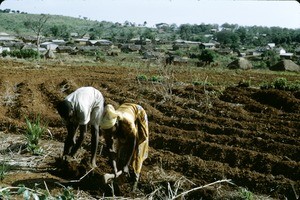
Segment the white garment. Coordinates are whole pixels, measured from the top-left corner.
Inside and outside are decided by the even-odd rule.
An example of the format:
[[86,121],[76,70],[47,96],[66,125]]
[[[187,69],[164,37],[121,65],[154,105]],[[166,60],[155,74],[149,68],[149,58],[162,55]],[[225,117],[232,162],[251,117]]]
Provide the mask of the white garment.
[[66,97],[65,100],[69,101],[72,105],[74,110],[74,120],[76,120],[79,124],[80,125],[85,125],[89,123],[98,127],[103,113],[104,107],[104,100],[103,96],[100,91],[92,87],[81,87]]

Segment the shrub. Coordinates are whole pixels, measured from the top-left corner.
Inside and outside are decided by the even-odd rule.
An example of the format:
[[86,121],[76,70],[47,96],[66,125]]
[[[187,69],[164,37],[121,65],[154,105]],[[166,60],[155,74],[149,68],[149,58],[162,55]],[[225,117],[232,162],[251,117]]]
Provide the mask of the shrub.
[[275,79],[274,83],[273,81],[274,88],[278,89],[283,90],[286,88],[288,83],[286,78],[284,78],[280,77],[280,78]]
[[23,49],[21,50],[16,50],[9,52],[9,55],[13,56],[11,57],[24,58],[32,58],[36,59],[39,58],[39,53],[36,51],[32,49]]
[[2,56],[5,57],[9,55],[9,51],[5,50],[3,51],[2,52]]
[[293,83],[288,84],[288,87],[287,85],[286,90],[292,91],[296,91],[300,90],[300,81],[298,80]]

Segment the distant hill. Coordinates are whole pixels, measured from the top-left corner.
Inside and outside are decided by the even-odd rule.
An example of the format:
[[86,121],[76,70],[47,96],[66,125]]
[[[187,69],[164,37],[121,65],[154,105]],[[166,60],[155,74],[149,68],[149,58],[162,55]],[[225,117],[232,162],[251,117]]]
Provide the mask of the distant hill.
[[[0,13],[0,32],[4,32],[12,34],[16,34],[29,35],[34,33],[29,29],[25,27],[24,22],[27,21],[32,21],[32,20],[37,18],[38,14],[31,14],[11,13]],[[71,17],[64,16],[58,15],[49,15],[50,17],[46,24],[46,29],[49,29],[55,25],[58,26],[66,25],[68,30],[72,32],[77,32],[82,34],[90,29],[100,23],[100,22]]]

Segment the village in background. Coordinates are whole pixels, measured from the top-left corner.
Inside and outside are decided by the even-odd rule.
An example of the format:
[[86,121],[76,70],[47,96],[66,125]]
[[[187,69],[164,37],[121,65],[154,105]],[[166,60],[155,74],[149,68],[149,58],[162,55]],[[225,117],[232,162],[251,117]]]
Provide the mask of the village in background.
[[179,65],[187,65],[201,67],[222,67],[248,69],[252,68],[278,70],[300,71],[300,29],[291,29],[276,27],[262,27],[258,26],[246,27],[226,23],[222,25],[212,24],[184,24],[180,25],[161,23],[152,28],[148,27],[146,21],[142,24],[137,24],[127,21],[123,23],[115,23],[104,21],[93,21],[83,17],[76,18],[53,15],[35,15],[7,9],[0,11],[0,54],[4,57],[8,56],[21,58],[32,57],[39,57],[47,59],[54,59],[59,55],[81,55],[89,57],[93,60],[104,62],[115,57],[128,57],[149,62],[149,63],[166,65],[170,64]]

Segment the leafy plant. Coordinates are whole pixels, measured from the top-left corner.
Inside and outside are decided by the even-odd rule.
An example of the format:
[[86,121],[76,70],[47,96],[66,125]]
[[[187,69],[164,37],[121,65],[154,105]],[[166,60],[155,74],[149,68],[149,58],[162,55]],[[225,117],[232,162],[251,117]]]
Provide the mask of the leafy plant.
[[39,200],[49,200],[53,199],[60,200],[71,200],[75,199],[75,196],[72,188],[70,187],[64,187],[62,194],[58,194],[57,196],[52,196],[49,192],[45,182],[46,190],[39,188],[39,184],[36,183],[33,189],[29,188],[24,185],[15,186],[1,187],[0,188],[0,199],[11,199],[12,195],[14,194],[18,195],[22,195],[24,200],[28,200],[32,199]]
[[158,82],[162,82],[164,78],[161,76],[152,76],[149,80],[149,81]]
[[42,154],[43,150],[38,144],[40,139],[42,135],[45,131],[46,129],[45,127],[41,125],[39,116],[37,117],[34,122],[31,122],[27,117],[26,119],[26,123],[27,127],[26,131],[27,149],[33,153],[34,154]]
[[71,187],[67,187],[65,188],[64,189],[63,194],[59,195],[57,198],[57,199],[62,200],[71,200],[75,199],[75,196]]
[[292,83],[288,84],[287,89],[287,90],[292,91],[296,91],[300,90],[300,81],[298,80]]
[[0,166],[0,180],[2,181],[5,177],[7,173],[9,170],[9,166],[5,164],[5,163],[3,160]]
[[143,75],[138,75],[137,78],[138,81],[147,81],[148,77],[147,79],[147,76],[142,74]]
[[278,89],[283,90],[287,87],[288,83],[287,79],[285,78],[280,77],[280,78],[275,79],[274,83],[273,84],[276,89]]
[[254,198],[253,193],[245,188],[241,188],[239,192],[242,198],[242,199],[247,200],[253,200]]
[[10,197],[11,193],[10,195],[10,190],[9,189],[0,187],[0,199],[4,199],[4,200],[8,199],[6,200],[11,199]]

